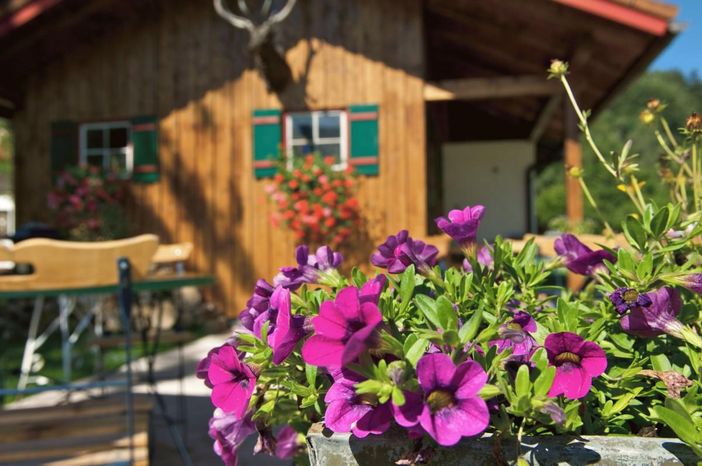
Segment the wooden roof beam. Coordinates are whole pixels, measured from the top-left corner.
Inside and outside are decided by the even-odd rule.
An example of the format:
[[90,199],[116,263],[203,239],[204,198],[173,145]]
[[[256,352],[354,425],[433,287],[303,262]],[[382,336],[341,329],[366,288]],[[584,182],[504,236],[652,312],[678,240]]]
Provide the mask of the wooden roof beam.
[[526,75],[524,76],[506,76],[491,78],[474,78],[446,80],[425,83],[424,90],[424,97],[426,101],[467,100],[472,100],[536,96],[548,96],[560,92],[559,84],[555,81],[549,81],[543,76]]

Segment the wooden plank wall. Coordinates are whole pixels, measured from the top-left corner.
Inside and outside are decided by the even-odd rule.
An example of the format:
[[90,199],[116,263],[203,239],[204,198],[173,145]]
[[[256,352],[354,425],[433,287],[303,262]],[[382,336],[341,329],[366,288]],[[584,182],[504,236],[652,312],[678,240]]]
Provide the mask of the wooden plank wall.
[[352,261],[366,262],[374,244],[403,227],[423,236],[426,232],[425,123],[423,92],[423,31],[421,1],[381,2],[373,0],[301,0],[279,33],[296,80],[282,95],[269,94],[246,53],[247,34],[233,28],[213,13],[210,2],[171,1],[152,18],[135,19],[96,43],[71,52],[47,68],[44,74],[31,77],[25,107],[15,118],[17,149],[17,198],[20,221],[46,218],[45,199],[49,184],[49,127],[52,120],[65,119],[84,121],[159,114],[161,181],[153,185],[131,185],[130,218],[137,232],[155,232],[165,242],[194,241],[193,269],[215,272],[219,283],[213,297],[229,315],[235,315],[244,305],[258,276],[270,279],[278,267],[294,262],[292,236],[269,225],[271,207],[264,194],[265,181],[256,181],[252,174],[251,110],[258,108],[311,109],[337,108],[357,103],[380,103],[381,176],[360,179],[360,198],[367,226],[344,250]]

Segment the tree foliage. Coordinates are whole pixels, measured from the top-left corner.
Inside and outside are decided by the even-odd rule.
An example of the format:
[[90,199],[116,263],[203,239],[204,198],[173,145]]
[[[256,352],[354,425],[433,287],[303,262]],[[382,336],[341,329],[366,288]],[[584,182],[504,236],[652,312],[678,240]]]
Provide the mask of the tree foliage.
[[[640,121],[639,114],[649,99],[658,98],[668,105],[664,113],[674,131],[683,126],[686,118],[694,111],[702,112],[702,80],[695,74],[687,76],[678,71],[657,71],[646,73],[613,101],[607,110],[600,114],[592,125],[592,131],[602,150],[619,152],[623,142],[629,139],[633,141],[632,151],[639,154],[640,174],[639,179],[647,183],[643,189],[645,195],[660,203],[667,200],[665,189],[662,184],[656,181],[658,177],[658,160],[662,151],[649,127]],[[597,160],[587,144],[583,142],[583,155],[584,175],[593,195],[598,201],[608,222],[615,228],[624,220],[629,208],[626,195],[617,189],[611,177],[597,166]],[[536,211],[540,230],[556,228],[565,211],[565,193],[562,162],[555,162],[543,168],[537,179]],[[601,230],[601,226],[590,206],[586,204],[586,217],[594,220],[593,224],[596,231]]]

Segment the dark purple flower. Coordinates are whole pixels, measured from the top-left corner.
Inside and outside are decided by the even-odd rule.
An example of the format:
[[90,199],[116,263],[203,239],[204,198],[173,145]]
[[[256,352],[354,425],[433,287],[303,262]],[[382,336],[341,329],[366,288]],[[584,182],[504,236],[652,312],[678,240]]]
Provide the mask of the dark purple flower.
[[237,466],[237,461],[236,450],[250,434],[256,430],[249,413],[241,418],[235,415],[226,413],[219,408],[214,411],[213,417],[209,420],[209,435],[214,441],[213,447],[215,452],[222,460],[225,466]]
[[641,293],[632,288],[619,287],[609,295],[609,298],[619,314],[624,314],[629,310],[639,307],[647,307],[651,305],[651,300],[647,294]]
[[[417,364],[417,377],[424,394],[421,406],[421,413],[418,417],[419,423],[426,432],[442,446],[450,446],[456,444],[463,436],[473,436],[481,433],[488,427],[489,415],[486,403],[478,394],[487,381],[487,375],[477,362],[468,359],[456,367],[448,355],[437,353],[424,355]],[[415,400],[407,399],[405,405],[413,404]],[[407,411],[411,411],[411,405],[403,408]]]
[[326,246],[319,247],[314,255],[310,255],[308,246],[302,245],[296,248],[296,255],[297,267],[293,266],[282,267],[274,279],[274,284],[279,285],[292,290],[299,288],[303,283],[317,283],[321,275],[326,272],[334,270],[340,266],[343,260],[343,256],[339,253]]
[[664,287],[656,291],[647,293],[646,295],[650,303],[649,307],[636,307],[631,310],[630,313],[622,317],[620,321],[622,327],[627,333],[646,338],[650,338],[666,333],[682,339],[683,324],[676,318],[681,308],[681,299],[678,291],[672,288]]
[[378,305],[379,298],[387,281],[387,277],[381,274],[370,280],[365,283],[361,288],[359,292],[359,299],[361,303],[366,302],[370,302]]
[[327,406],[324,418],[325,425],[334,432],[341,433],[352,432],[356,437],[363,438],[371,434],[381,435],[390,427],[392,419],[392,411],[389,403],[380,404],[375,394],[356,394],[354,386],[363,379],[355,373],[348,371],[343,371],[335,380],[325,397],[325,402]]
[[436,263],[436,257],[438,254],[438,249],[421,241],[416,241],[411,238],[407,230],[401,230],[398,234],[389,236],[383,244],[379,245],[376,252],[371,255],[371,263],[377,267],[386,268],[390,273],[397,274],[402,273],[410,264],[414,264],[417,270],[422,271],[429,271]]
[[340,368],[353,361],[362,353],[374,345],[377,337],[377,329],[382,321],[382,317],[376,303],[369,299],[361,301],[358,288],[353,287],[347,287],[338,292],[335,301],[326,301],[321,305],[319,315],[311,320],[315,333],[304,344],[302,348],[303,359],[309,364],[325,367],[329,369]]
[[605,250],[600,250],[594,251],[582,243],[573,234],[564,234],[554,241],[554,248],[557,254],[564,258],[566,267],[572,272],[583,275],[590,275],[599,269],[606,268],[603,262],[606,260],[612,263],[616,263],[616,257]]
[[607,367],[607,360],[604,350],[594,342],[588,341],[576,334],[567,332],[549,334],[546,338],[544,344],[550,365],[556,366],[556,375],[547,396],[553,397],[563,394],[570,399],[578,399],[584,397],[589,392],[592,382],[592,378],[601,375]]
[[435,221],[438,227],[460,245],[466,247],[475,243],[478,228],[485,209],[483,205],[477,205],[472,207],[468,206],[461,210],[451,210],[448,215],[448,218],[442,217],[438,217]]
[[[494,261],[492,256],[490,246],[482,246],[478,248],[477,255],[477,262],[481,265],[485,267],[492,268]],[[473,271],[472,267],[468,259],[464,259],[463,263],[463,267],[465,271],[469,273]]]
[[281,429],[276,436],[275,451],[275,456],[280,459],[292,459],[298,452],[301,446],[298,433],[293,427],[288,425]]
[[330,247],[325,245],[318,248],[315,254],[308,257],[308,265],[319,271],[325,271],[331,269],[337,269],[343,261],[343,257],[341,253],[333,251]]
[[251,297],[247,302],[247,308],[239,314],[239,320],[243,326],[250,331],[253,331],[254,322],[257,317],[268,309],[270,303],[270,299],[275,288],[265,280],[259,279],[256,283],[253,295]]
[[255,388],[256,378],[248,364],[241,362],[238,355],[233,347],[225,345],[211,356],[207,374],[207,378],[213,387],[211,397],[213,404],[227,413],[231,413],[241,418],[247,410],[249,401]]
[[696,273],[685,276],[682,280],[680,284],[691,291],[696,292],[694,293],[702,294],[702,273]]
[[515,314],[513,319],[509,322],[500,326],[498,333],[500,338],[490,342],[491,346],[496,345],[499,353],[508,348],[512,348],[512,356],[525,356],[530,354],[535,344],[535,340],[530,334],[536,332],[537,328],[535,320],[526,312],[520,311]]

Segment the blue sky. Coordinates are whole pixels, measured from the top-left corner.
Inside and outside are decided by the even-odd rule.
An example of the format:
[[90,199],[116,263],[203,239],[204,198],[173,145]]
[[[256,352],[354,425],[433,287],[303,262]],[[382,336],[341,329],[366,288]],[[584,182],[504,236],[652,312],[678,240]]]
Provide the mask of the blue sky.
[[678,15],[677,21],[686,24],[686,29],[678,35],[662,54],[651,64],[651,69],[680,69],[686,73],[696,71],[702,75],[702,0],[668,0],[668,2],[678,5],[680,9]]

